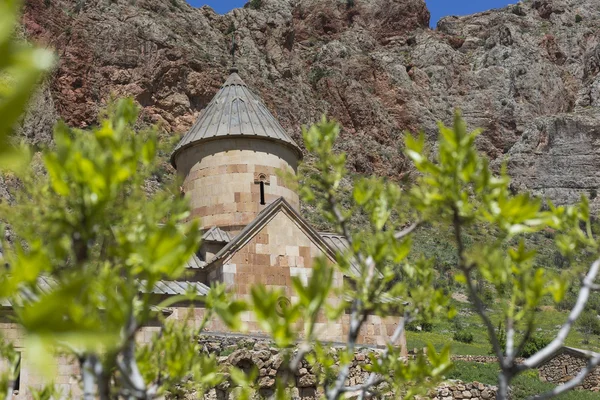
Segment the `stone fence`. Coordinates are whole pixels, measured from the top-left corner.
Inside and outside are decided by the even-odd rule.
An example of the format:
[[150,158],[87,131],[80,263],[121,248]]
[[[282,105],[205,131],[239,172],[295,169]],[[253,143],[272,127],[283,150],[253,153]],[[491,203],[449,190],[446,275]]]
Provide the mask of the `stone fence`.
[[[317,384],[317,374],[306,361],[302,362],[299,369],[292,374],[287,371],[284,364],[284,358],[279,349],[272,347],[268,341],[249,337],[202,337],[200,341],[205,352],[217,355],[219,363],[233,365],[247,372],[255,367],[258,372],[258,379],[259,395],[267,397],[274,393],[277,378],[285,377],[294,384],[291,393],[291,399],[313,400],[321,397],[322,393]],[[458,381],[444,383],[422,399],[427,400],[459,400],[463,399],[484,400],[494,399],[496,395],[496,387],[479,383],[465,383]],[[365,382],[369,374],[363,367],[372,363],[368,355],[379,350],[366,348],[355,353],[346,384],[350,386],[360,385]],[[231,398],[231,392],[233,388],[229,382],[225,382],[209,392],[205,399],[210,400],[223,400]],[[382,393],[386,392],[385,383],[376,388]],[[335,347],[331,351],[335,353]]]
[[[293,399],[311,400],[321,397],[322,393],[317,385],[317,375],[306,361],[303,361],[299,369],[292,374],[285,367],[283,355],[280,350],[272,346],[266,338],[226,336],[205,336],[200,339],[204,352],[215,354],[218,358],[219,363],[232,365],[247,371],[256,368],[258,372],[258,386],[261,395],[268,396],[273,393],[277,379],[286,376],[288,382],[292,382],[294,387],[291,394]],[[558,384],[563,383],[573,378],[586,364],[589,357],[597,354],[586,351],[565,347],[558,355],[546,361],[539,369],[540,380]],[[497,387],[476,382],[468,383],[457,381],[448,381],[436,388],[428,396],[420,397],[424,400],[460,400],[464,399],[483,400],[495,399]],[[381,351],[375,348],[362,348],[355,354],[346,383],[349,386],[359,385],[365,382],[369,374],[364,368],[370,361],[369,354]],[[600,391],[600,368],[596,368],[584,381],[580,388],[593,391]],[[452,360],[479,363],[497,363],[496,356],[453,356]],[[210,392],[208,399],[227,399],[230,395],[232,387],[226,382]],[[386,393],[386,387],[382,385],[377,388],[379,392]],[[337,350],[335,346],[330,349],[335,359]],[[415,355],[419,350],[409,352],[409,357]]]
[[496,398],[497,387],[476,382],[470,383],[466,383],[459,381],[450,382],[444,383],[437,388],[435,396],[428,397],[433,400],[460,400],[464,399],[481,400],[490,400]]

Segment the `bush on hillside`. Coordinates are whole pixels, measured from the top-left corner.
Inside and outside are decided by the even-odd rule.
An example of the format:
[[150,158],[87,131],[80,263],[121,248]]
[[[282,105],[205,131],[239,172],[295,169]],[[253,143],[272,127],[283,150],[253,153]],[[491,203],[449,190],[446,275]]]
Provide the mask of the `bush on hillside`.
[[544,337],[532,336],[526,343],[524,347],[519,356],[524,357],[529,357],[545,347],[550,343],[550,340]]
[[595,311],[588,310],[583,313],[577,322],[577,328],[583,335],[587,336],[592,335],[600,335],[600,321]]
[[257,10],[261,8],[263,4],[262,1],[263,0],[250,0],[247,4],[247,5],[249,8]]
[[433,324],[429,322],[411,322],[406,326],[406,330],[414,332],[420,332],[418,331],[427,332],[431,332],[433,329]]
[[473,342],[474,338],[472,333],[467,331],[456,331],[453,336],[453,340],[463,343],[469,344]]

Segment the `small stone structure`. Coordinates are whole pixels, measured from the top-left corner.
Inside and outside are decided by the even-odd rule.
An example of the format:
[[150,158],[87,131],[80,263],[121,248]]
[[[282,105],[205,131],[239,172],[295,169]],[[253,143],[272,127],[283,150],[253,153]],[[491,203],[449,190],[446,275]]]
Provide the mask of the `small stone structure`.
[[[568,347],[564,347],[560,353],[547,361],[539,369],[539,375],[541,380],[557,384],[563,383],[575,377],[586,365],[589,358],[597,355],[597,353]],[[583,384],[579,387],[591,391],[600,391],[600,368],[596,368],[585,378]]]

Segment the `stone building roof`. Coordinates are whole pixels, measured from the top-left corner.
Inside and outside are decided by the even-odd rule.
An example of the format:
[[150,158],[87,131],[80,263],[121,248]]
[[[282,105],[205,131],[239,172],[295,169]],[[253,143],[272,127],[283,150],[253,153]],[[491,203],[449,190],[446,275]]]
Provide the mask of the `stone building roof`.
[[277,141],[289,147],[302,159],[301,149],[270,112],[260,98],[251,91],[236,72],[232,72],[217,94],[203,111],[199,118],[178,144],[171,157],[171,162],[175,166],[175,157],[181,150],[200,142],[222,138],[235,137],[254,137]]
[[213,226],[203,234],[202,239],[205,241],[221,243],[228,243],[231,241],[231,237],[229,233],[215,226]]

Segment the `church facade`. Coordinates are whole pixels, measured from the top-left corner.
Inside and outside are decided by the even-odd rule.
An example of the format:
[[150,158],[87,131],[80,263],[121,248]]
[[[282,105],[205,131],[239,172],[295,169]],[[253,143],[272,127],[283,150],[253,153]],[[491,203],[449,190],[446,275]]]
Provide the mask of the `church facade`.
[[[196,259],[199,281],[206,285],[216,282],[224,282],[229,290],[239,296],[248,296],[253,285],[262,284],[268,287],[281,289],[285,294],[284,302],[295,302],[291,279],[296,276],[305,281],[310,276],[313,259],[324,255],[334,262],[336,252],[345,250],[347,246],[345,239],[339,235],[317,232],[299,213],[299,196],[281,177],[290,173],[295,174],[302,157],[301,149],[270,112],[260,98],[253,93],[233,68],[230,76],[176,148],[171,158],[173,165],[184,180],[183,189],[190,198],[193,217],[198,218],[204,233],[202,245]],[[359,342],[364,345],[385,345],[399,322],[399,317],[385,319],[374,315],[369,317],[362,329]],[[319,320],[316,329],[320,339],[334,343],[346,341],[349,327],[349,315],[343,315],[339,321]],[[260,330],[250,311],[244,317],[251,333],[261,335]],[[339,271],[334,276],[334,286],[341,287],[344,278]],[[224,328],[216,323],[209,328],[216,332]],[[340,301],[332,297],[331,302]]]

